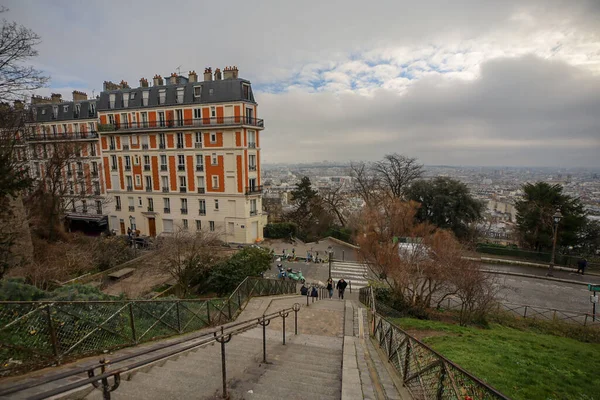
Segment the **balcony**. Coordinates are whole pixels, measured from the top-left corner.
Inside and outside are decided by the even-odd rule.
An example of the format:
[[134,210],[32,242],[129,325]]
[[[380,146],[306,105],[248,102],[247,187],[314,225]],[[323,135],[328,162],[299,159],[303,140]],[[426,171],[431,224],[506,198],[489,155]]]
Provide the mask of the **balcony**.
[[164,208],[163,213],[168,214],[170,213],[170,208]]
[[152,192],[152,188],[151,186],[147,186],[145,189],[146,192]]
[[261,129],[264,128],[264,120],[262,119],[238,116],[232,116],[230,117],[223,117],[201,118],[188,119],[180,121],[171,120],[163,121],[142,121],[129,123],[109,124],[100,124],[97,129],[101,132],[126,131],[147,130],[155,129],[159,130],[166,129],[180,129],[180,127],[214,127],[237,126],[247,126]]
[[115,211],[121,211],[121,205],[118,205],[118,203],[115,207]]
[[199,215],[202,216],[206,216],[206,210],[204,209],[200,209],[199,211]]
[[154,212],[154,210],[153,206],[148,206],[147,209],[148,212]]
[[165,143],[160,143],[159,145],[159,149],[165,149],[166,147]]
[[248,148],[256,148],[256,143],[254,142],[249,142],[248,144]]
[[185,171],[185,165],[178,165],[178,171]]
[[262,185],[260,186],[256,186],[246,187],[245,190],[245,195],[258,194],[262,193],[263,188]]
[[166,171],[168,170],[167,165],[161,165],[160,168],[161,171]]
[[204,166],[202,165],[196,165],[196,171],[199,172],[203,172],[204,170]]
[[258,214],[257,211],[258,210],[251,210],[250,212],[250,216],[256,216]]
[[250,165],[249,167],[249,171],[255,171],[257,170],[257,166],[255,165]]
[[205,194],[205,188],[203,187],[198,187],[197,189],[197,193],[201,194]]
[[167,187],[163,187],[162,190],[163,193],[167,193],[169,192],[169,188]]
[[181,209],[180,210],[182,215],[186,215],[188,214],[188,210],[187,208],[183,208]]
[[95,196],[100,196],[100,190],[94,190],[94,192],[93,192]]
[[201,142],[196,142],[195,144],[195,148],[201,148],[203,147]]
[[133,186],[127,186],[126,189],[128,191],[133,191]]
[[144,171],[149,171],[151,170],[151,166],[149,165],[144,165]]
[[147,150],[149,149],[149,145],[147,144],[142,144],[142,148],[143,150]]
[[123,144],[122,147],[123,150],[126,151],[130,150],[129,145],[125,144]]
[[98,171],[92,171],[91,174],[92,178],[98,178],[99,176],[99,175]]
[[83,140],[92,140],[98,138],[98,133],[94,131],[94,132],[75,133],[67,134],[52,134],[48,133],[40,134],[31,134],[26,136],[26,140],[31,142],[42,141],[60,141]]
[[187,192],[187,188],[185,187],[180,187],[179,190],[180,193],[185,193]]
[[184,148],[184,144],[179,142],[178,142],[176,147],[179,149],[180,149]]
[[135,211],[135,207],[133,206],[129,206],[128,208],[130,212],[134,212]]

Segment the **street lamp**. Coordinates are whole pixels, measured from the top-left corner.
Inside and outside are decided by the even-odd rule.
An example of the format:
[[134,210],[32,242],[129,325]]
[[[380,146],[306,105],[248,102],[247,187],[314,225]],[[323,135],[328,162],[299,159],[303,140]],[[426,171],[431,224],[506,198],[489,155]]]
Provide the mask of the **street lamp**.
[[134,222],[134,217],[130,215],[129,217],[131,233],[130,237],[131,243],[134,249],[134,257],[136,257],[137,253],[136,249],[135,236],[134,231],[134,227],[133,220]]
[[553,244],[550,264],[549,265],[549,269],[547,275],[548,276],[552,277],[553,275],[553,271],[555,259],[555,252],[556,248],[557,236],[558,226],[563,216],[558,208],[553,216]]
[[328,255],[329,273],[329,279],[331,279],[331,273],[333,254],[333,250],[332,246],[328,246],[327,251],[328,251]]

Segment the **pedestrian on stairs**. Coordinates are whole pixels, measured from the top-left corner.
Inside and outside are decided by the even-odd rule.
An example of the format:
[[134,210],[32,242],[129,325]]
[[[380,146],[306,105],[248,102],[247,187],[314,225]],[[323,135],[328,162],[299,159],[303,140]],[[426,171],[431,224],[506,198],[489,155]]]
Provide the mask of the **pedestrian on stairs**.
[[344,299],[344,292],[347,286],[347,282],[342,278],[337,282],[336,288],[338,289],[338,298],[340,299]]
[[327,282],[327,289],[329,294],[329,298],[331,301],[333,294],[333,282],[332,278],[329,278]]

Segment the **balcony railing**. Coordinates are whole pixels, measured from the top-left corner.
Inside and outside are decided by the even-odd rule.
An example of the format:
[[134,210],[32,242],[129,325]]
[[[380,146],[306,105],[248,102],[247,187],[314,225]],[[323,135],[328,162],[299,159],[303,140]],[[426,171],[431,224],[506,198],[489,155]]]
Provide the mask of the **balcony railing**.
[[142,149],[145,150],[149,149],[149,145],[147,144],[142,144]]
[[114,166],[111,166],[111,171],[117,171],[118,169],[116,165],[112,165]]
[[131,166],[129,165],[125,165],[124,170],[127,171],[131,171]]
[[149,171],[151,170],[151,166],[149,165],[144,165],[144,171]]
[[148,206],[147,209],[148,212],[153,212],[154,210],[153,206]]
[[162,190],[163,193],[167,193],[169,192],[169,188],[167,187],[163,187]]
[[126,189],[128,191],[133,191],[133,186],[127,186]]
[[130,145],[125,144],[121,146],[123,147],[121,148],[125,151],[128,151],[130,149],[129,146]]
[[192,127],[232,126],[245,125],[260,128],[264,128],[264,120],[262,119],[238,116],[224,117],[202,118],[188,119],[181,121],[172,120],[162,121],[151,121],[147,122],[141,121],[137,122],[112,124],[99,124],[97,129],[101,132],[140,130],[169,128]]
[[178,142],[176,147],[179,148],[184,148],[184,144],[179,142]]
[[201,172],[205,171],[204,170],[204,166],[202,165],[196,165],[196,171]]
[[54,141],[77,140],[83,140],[98,139],[98,133],[94,131],[92,132],[81,133],[61,134],[46,134],[48,133],[40,134],[31,134],[26,136],[27,141]]
[[256,216],[258,214],[257,210],[251,210],[250,212],[250,216]]
[[199,215],[202,216],[206,216],[206,210],[204,209],[200,209],[199,211]]
[[100,190],[94,190],[94,195],[96,196],[100,196]]
[[166,147],[165,143],[160,143],[159,145],[159,149],[165,149]]
[[98,178],[99,174],[98,171],[92,171],[91,174],[92,178]]
[[249,171],[255,171],[257,170],[257,166],[255,165],[250,165],[249,167]]
[[195,144],[195,148],[201,148],[203,147],[201,142],[196,142]]
[[180,187],[179,190],[180,193],[185,193],[187,192],[187,188],[185,187]]
[[185,165],[178,165],[178,171],[185,171]]
[[248,148],[256,148],[256,143],[254,142],[249,142],[248,144]]
[[110,144],[109,146],[109,150],[115,150],[116,148],[117,147],[113,144]]
[[168,170],[167,165],[161,165],[160,168],[161,171],[166,171]]
[[188,210],[187,208],[183,208],[179,211],[181,211],[181,214],[186,215],[188,214]]
[[146,192],[152,192],[152,187],[150,186],[148,186],[145,188]]
[[163,212],[166,214],[170,213],[170,208],[164,208]]
[[256,186],[246,187],[245,189],[245,193],[246,195],[262,193],[263,188],[262,185],[260,186]]
[[77,171],[77,177],[81,177],[79,178],[83,177],[83,171]]
[[204,194],[205,192],[205,188],[203,187],[199,187],[198,186],[197,191],[200,194]]
[[133,206],[129,206],[128,208],[130,212],[133,212],[135,209],[135,207]]

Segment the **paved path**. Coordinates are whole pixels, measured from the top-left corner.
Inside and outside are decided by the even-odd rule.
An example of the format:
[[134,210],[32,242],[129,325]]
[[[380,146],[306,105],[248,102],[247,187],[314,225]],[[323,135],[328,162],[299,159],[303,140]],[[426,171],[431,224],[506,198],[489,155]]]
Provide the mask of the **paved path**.
[[360,288],[368,286],[368,277],[370,273],[367,266],[361,263],[336,261],[332,263],[332,277],[335,283],[342,278],[351,284],[353,290],[359,290]]

